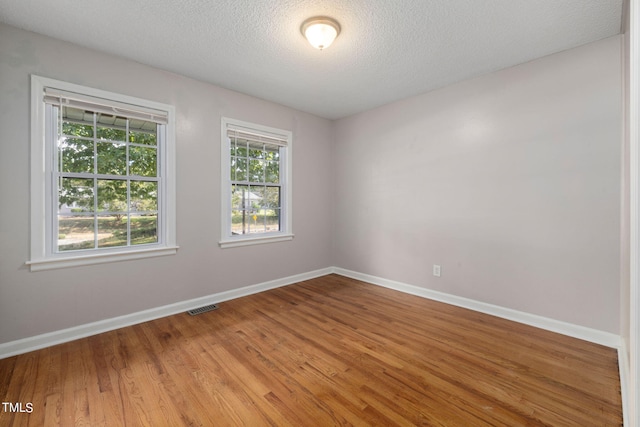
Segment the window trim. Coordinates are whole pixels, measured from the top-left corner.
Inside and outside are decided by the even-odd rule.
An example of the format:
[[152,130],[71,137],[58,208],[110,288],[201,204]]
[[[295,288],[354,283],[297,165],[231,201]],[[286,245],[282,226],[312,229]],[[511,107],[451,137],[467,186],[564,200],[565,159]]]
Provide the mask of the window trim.
[[[247,122],[222,116],[221,123],[221,236],[219,243],[220,248],[227,248],[285,241],[294,239],[292,224],[292,132],[267,126]],[[231,206],[230,150],[230,141],[227,134],[228,127],[242,128],[249,132],[253,131],[263,136],[274,136],[287,141],[284,157],[281,161],[284,166],[281,176],[281,190],[284,200],[281,204],[281,231],[231,236],[231,218],[230,214]]]
[[[30,258],[25,264],[29,266],[31,271],[35,271],[159,256],[175,254],[178,248],[176,241],[176,211],[175,136],[175,108],[171,105],[88,87],[35,75],[31,75],[31,149],[30,156],[31,192],[30,221],[31,231]],[[164,171],[162,202],[158,209],[164,218],[159,222],[159,242],[141,247],[120,247],[61,253],[53,253],[49,248],[52,237],[54,216],[51,210],[52,195],[48,186],[47,171],[51,170],[53,159],[51,148],[46,142],[47,133],[56,132],[47,125],[45,102],[44,103],[45,88],[80,94],[86,97],[97,98],[120,105],[124,104],[161,111],[167,115],[165,143],[158,162],[162,164],[159,170]]]

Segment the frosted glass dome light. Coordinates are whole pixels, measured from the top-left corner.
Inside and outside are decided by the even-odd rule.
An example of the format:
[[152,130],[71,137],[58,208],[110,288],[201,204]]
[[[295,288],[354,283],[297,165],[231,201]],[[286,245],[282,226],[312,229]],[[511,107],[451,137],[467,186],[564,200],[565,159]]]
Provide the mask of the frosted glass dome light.
[[312,46],[321,50],[326,48],[331,45],[340,32],[340,25],[334,19],[327,17],[313,17],[304,21],[301,27],[301,32],[307,39]]

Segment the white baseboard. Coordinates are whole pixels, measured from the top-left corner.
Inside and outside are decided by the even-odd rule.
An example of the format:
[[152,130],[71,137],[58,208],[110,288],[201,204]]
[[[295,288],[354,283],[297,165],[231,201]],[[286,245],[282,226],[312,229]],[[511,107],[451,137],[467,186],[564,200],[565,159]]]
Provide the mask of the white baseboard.
[[206,305],[218,303],[311,279],[332,273],[332,268],[326,268],[249,286],[163,306],[121,316],[90,323],[58,331],[48,333],[0,344],[0,359],[1,359],[85,337],[144,322],[186,311]]
[[334,267],[332,271],[337,274],[406,293],[488,314],[565,335],[617,349],[621,348],[622,340],[620,336],[610,333],[548,318],[478,301],[420,287],[340,268]]
[[621,344],[618,350],[618,360],[620,380],[623,421],[623,426],[630,426],[629,421],[629,382],[630,368],[627,347],[625,341],[621,339]]

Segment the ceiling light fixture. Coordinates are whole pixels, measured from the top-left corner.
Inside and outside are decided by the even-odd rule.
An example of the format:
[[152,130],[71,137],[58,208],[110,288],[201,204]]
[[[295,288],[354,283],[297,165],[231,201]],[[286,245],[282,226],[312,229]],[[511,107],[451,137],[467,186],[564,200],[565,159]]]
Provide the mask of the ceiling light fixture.
[[301,28],[302,33],[313,47],[322,50],[330,46],[339,34],[341,29],[339,23],[335,20],[331,18],[323,16],[318,16],[307,19],[303,22]]

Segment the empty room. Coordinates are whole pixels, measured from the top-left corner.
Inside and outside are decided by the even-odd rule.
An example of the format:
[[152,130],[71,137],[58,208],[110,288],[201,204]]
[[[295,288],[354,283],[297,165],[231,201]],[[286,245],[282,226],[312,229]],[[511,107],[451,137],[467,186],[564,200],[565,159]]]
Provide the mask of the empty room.
[[423,425],[428,426],[638,426],[638,310],[638,150],[640,10],[637,0],[356,0],[15,1],[0,0],[0,426],[213,426]]

